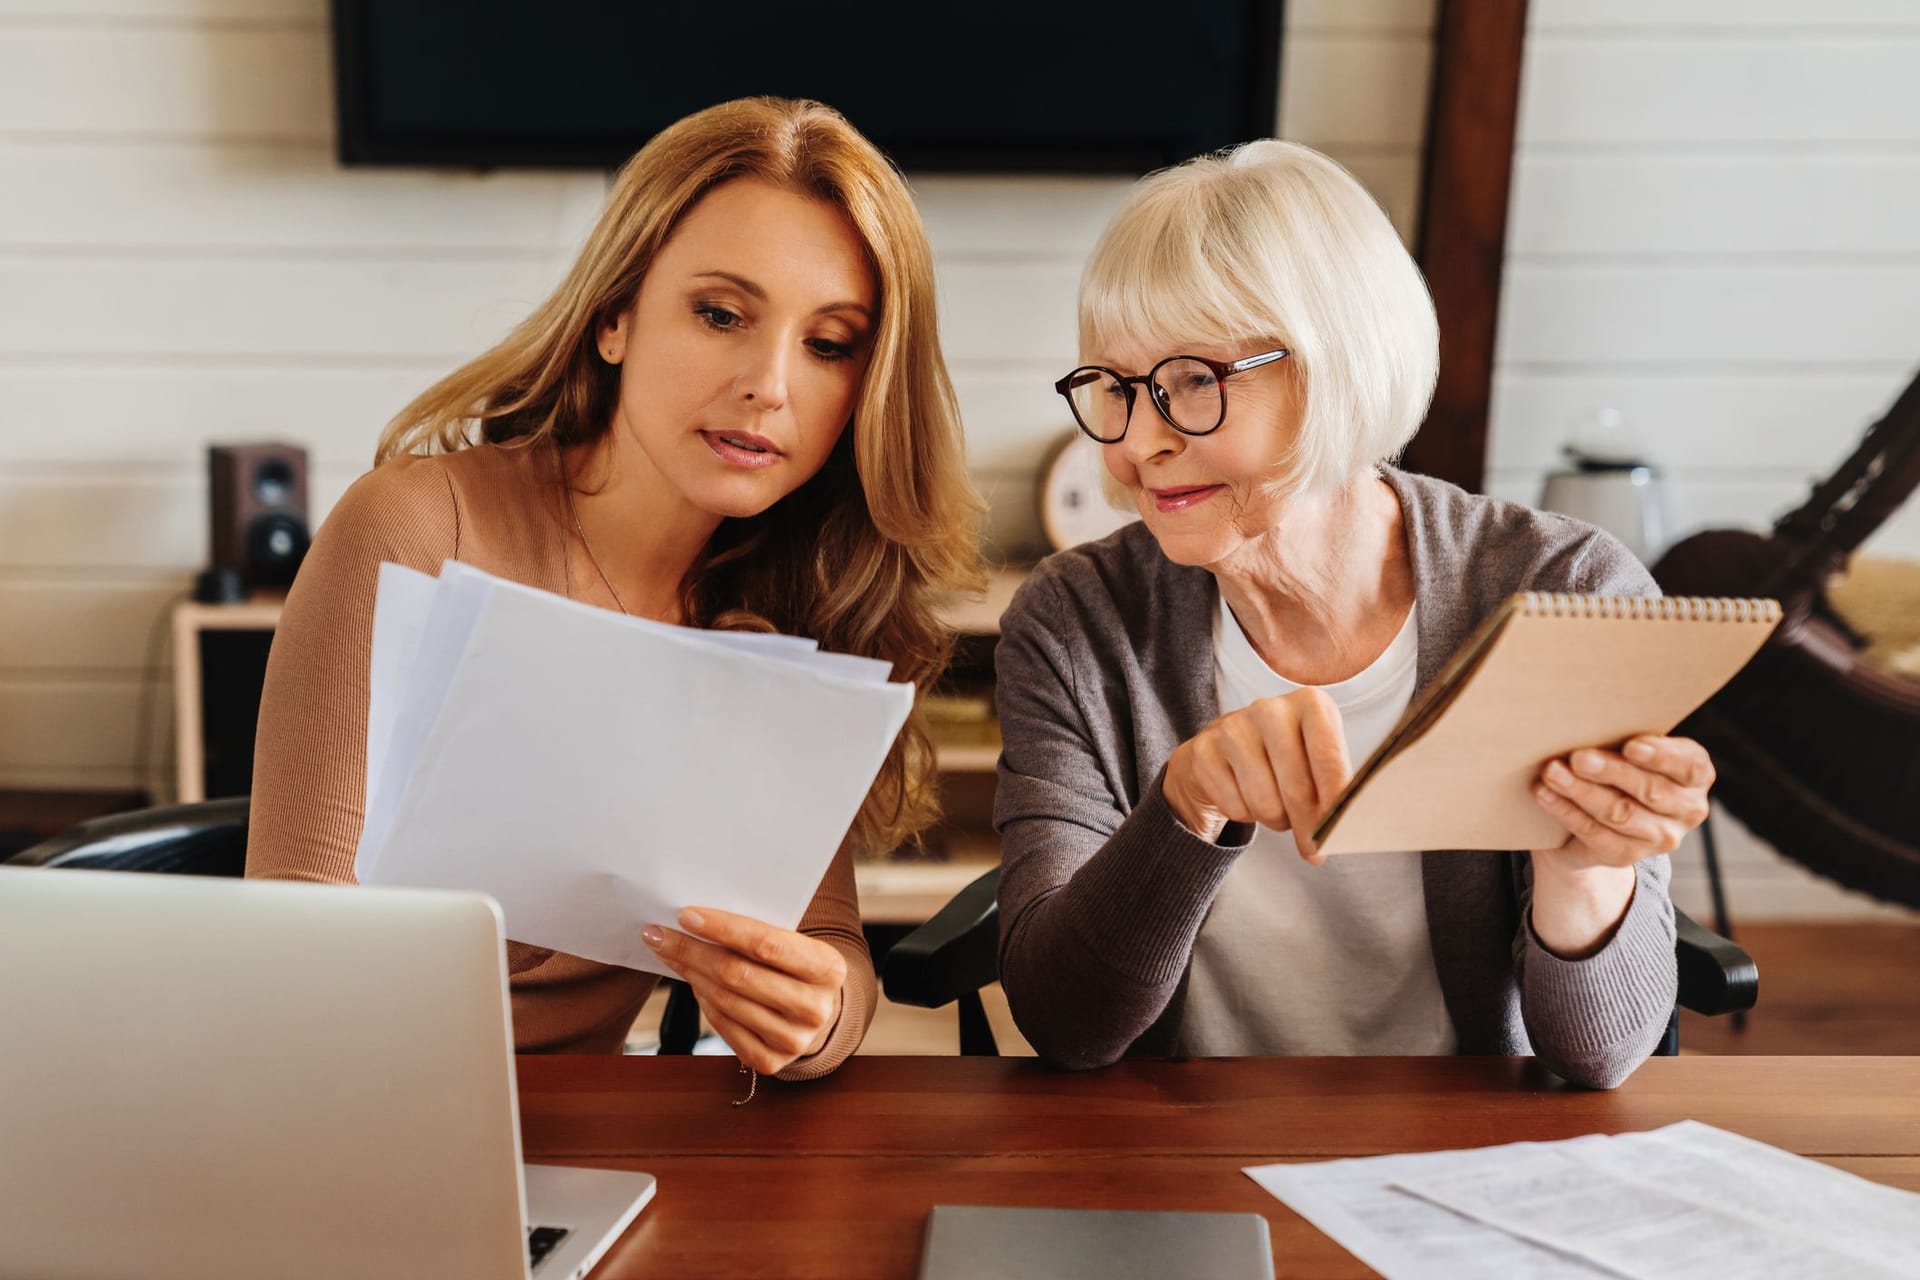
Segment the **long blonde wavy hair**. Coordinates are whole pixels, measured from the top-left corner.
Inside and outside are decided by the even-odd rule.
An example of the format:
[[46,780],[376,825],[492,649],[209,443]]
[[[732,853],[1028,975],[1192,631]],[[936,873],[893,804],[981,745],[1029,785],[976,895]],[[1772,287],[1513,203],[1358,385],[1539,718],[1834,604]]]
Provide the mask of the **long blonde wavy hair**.
[[[587,242],[560,286],[502,342],[435,383],[401,411],[381,435],[375,465],[401,453],[446,452],[478,444],[571,445],[599,437],[612,423],[620,370],[598,358],[596,334],[632,305],[648,267],[686,213],[712,188],[750,176],[843,210],[860,237],[880,285],[871,357],[849,427],[818,474],[762,514],[723,521],[681,588],[686,622],[703,627],[773,630],[812,637],[829,650],[883,659],[924,694],[948,663],[953,638],[935,615],[934,596],[979,585],[978,522],[983,506],[967,475],[957,403],[938,343],[931,252],[909,189],[884,156],[838,113],[816,102],[759,97],[724,103],[687,117],[657,135],[625,165]],[[938,817],[934,752],[917,704],[855,819],[848,838],[860,852],[884,851],[918,835]]]

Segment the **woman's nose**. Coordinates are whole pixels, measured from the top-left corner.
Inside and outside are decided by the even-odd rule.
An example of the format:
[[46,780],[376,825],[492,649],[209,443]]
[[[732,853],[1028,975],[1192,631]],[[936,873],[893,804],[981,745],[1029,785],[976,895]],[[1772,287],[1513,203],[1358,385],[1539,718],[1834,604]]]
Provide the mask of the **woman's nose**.
[[1151,401],[1152,389],[1141,386],[1130,405],[1126,432],[1118,446],[1131,461],[1137,463],[1157,455],[1178,449],[1183,438],[1167,422]]
[[763,412],[783,408],[787,398],[790,355],[786,341],[770,340],[750,345],[747,352],[747,362],[736,378],[736,389],[741,398]]

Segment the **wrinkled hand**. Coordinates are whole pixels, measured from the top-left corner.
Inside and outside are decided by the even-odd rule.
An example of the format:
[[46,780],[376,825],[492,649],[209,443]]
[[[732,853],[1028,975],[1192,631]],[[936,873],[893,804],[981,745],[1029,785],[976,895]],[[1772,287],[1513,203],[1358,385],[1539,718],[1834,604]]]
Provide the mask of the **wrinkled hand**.
[[1217,839],[1226,822],[1254,822],[1276,831],[1292,830],[1301,857],[1315,865],[1326,860],[1314,847],[1310,833],[1353,775],[1339,710],[1331,698],[1320,689],[1305,688],[1283,696],[1259,700],[1217,719],[1171,753],[1162,790],[1176,816],[1189,830],[1209,840]]
[[769,1076],[823,1047],[840,1015],[848,964],[842,954],[826,942],[729,912],[706,908],[688,908],[679,914],[680,931],[652,924],[643,930],[643,939],[692,989],[707,1020],[746,1066]]
[[1536,801],[1565,828],[1571,839],[1557,850],[1535,852],[1536,859],[1564,864],[1568,870],[1600,866],[1628,867],[1645,858],[1674,851],[1687,833],[1704,822],[1709,812],[1708,794],[1716,775],[1708,753],[1698,742],[1681,738],[1642,736],[1627,741],[1622,752],[1582,749],[1547,765],[1535,790]]

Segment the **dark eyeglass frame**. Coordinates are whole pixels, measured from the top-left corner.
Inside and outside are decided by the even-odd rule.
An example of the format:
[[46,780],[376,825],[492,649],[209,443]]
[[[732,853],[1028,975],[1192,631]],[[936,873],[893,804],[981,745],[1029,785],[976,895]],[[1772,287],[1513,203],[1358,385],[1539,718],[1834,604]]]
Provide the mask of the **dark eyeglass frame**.
[[[1106,366],[1089,365],[1077,367],[1055,383],[1054,388],[1067,402],[1078,426],[1088,437],[1101,444],[1116,444],[1124,439],[1130,424],[1139,385],[1147,385],[1152,391],[1148,398],[1164,421],[1175,430],[1190,437],[1202,437],[1217,431],[1224,421],[1226,409],[1226,380],[1235,375],[1260,367],[1291,355],[1291,348],[1277,348],[1232,362],[1222,362],[1195,355],[1176,354],[1159,361],[1144,375],[1126,376]],[[1157,382],[1157,374],[1169,364],[1183,360],[1195,361],[1211,369],[1219,385],[1220,413],[1213,426],[1197,430],[1184,427],[1173,419],[1163,399],[1172,394]],[[1126,400],[1126,413],[1121,432],[1111,439],[1102,438],[1082,419],[1071,395],[1075,378],[1088,373],[1101,374],[1112,378],[1122,387]]]

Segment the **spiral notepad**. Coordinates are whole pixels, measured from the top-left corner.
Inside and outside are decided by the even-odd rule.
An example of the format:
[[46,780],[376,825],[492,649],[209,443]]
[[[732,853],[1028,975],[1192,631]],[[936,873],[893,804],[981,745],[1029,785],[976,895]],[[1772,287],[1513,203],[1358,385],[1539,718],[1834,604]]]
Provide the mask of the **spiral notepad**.
[[1566,831],[1532,799],[1531,789],[1545,763],[1581,747],[1616,747],[1635,735],[1668,733],[1735,675],[1761,646],[1780,620],[1780,606],[1770,599],[1638,598],[1526,593],[1512,596],[1470,636],[1355,776],[1313,833],[1320,850],[1328,854],[1443,849],[1517,850],[1558,847]]

